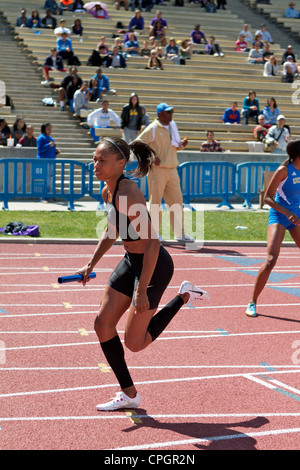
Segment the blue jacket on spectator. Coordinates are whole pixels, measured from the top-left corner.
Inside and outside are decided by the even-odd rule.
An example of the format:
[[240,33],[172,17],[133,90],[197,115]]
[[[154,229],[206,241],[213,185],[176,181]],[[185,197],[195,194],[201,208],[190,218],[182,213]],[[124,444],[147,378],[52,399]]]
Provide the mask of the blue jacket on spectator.
[[52,146],[50,146],[50,142],[54,142],[55,143],[54,139],[50,136],[46,136],[45,134],[41,134],[37,139],[37,158],[44,158],[55,159],[56,157],[56,145]]

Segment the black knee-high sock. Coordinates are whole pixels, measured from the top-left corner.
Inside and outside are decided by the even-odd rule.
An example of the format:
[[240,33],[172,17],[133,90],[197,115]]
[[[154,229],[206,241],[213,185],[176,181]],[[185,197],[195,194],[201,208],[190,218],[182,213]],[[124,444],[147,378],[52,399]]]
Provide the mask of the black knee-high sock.
[[163,308],[159,312],[155,314],[153,318],[151,319],[147,329],[152,337],[153,341],[161,334],[170,322],[175,315],[183,305],[184,303],[183,299],[178,295],[173,299]]
[[106,358],[118,381],[122,389],[125,389],[133,385],[133,382],[129,372],[126,364],[125,359],[124,349],[118,335],[109,340],[105,342],[100,342],[101,347]]

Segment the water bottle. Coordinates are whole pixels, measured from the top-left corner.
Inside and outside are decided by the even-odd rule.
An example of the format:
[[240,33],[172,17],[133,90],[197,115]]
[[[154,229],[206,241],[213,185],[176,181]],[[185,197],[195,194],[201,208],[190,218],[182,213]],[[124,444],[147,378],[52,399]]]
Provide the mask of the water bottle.
[[246,226],[236,226],[235,229],[241,230],[245,230],[249,228]]

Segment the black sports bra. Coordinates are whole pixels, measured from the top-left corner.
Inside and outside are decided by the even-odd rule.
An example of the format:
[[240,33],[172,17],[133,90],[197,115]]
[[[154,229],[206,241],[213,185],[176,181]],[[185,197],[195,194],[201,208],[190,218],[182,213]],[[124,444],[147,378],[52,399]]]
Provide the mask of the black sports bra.
[[109,203],[107,199],[108,197],[108,186],[107,189],[105,206],[106,204],[106,214],[108,222],[112,225],[116,227],[116,230],[123,241],[128,242],[140,240],[139,236],[134,229],[128,216],[118,211],[115,201],[117,192],[119,188],[120,181],[124,179],[129,179],[122,174],[118,179],[111,203]]

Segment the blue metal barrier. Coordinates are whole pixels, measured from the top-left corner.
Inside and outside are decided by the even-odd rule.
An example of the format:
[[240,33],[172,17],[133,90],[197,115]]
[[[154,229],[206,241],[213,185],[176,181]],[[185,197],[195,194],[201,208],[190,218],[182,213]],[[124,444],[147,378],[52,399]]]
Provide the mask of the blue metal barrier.
[[[8,211],[8,202],[13,199],[18,198],[56,198],[68,200],[68,209],[74,210],[74,201],[85,196],[86,190],[85,180],[86,166],[84,163],[72,160],[50,159],[25,159],[14,158],[10,159],[0,159],[0,175],[3,174],[3,182],[0,178],[0,198],[3,202],[3,209]],[[80,171],[80,187],[76,189],[74,184],[75,176],[75,171]],[[60,171],[60,177],[57,176]]]
[[263,175],[264,171],[275,171],[281,163],[276,163],[272,162],[268,163],[262,162],[245,162],[237,165],[236,180],[236,193],[240,196],[245,199],[243,206],[250,208],[252,207],[251,200],[255,197],[259,195],[259,191],[262,189],[263,183]]
[[192,199],[208,198],[215,197],[222,197],[222,202],[217,206],[220,207],[225,205],[232,209],[233,207],[229,201],[229,197],[233,196],[235,192],[235,179],[236,165],[228,162],[198,162],[186,162],[180,165],[178,168],[184,204],[189,204]]

